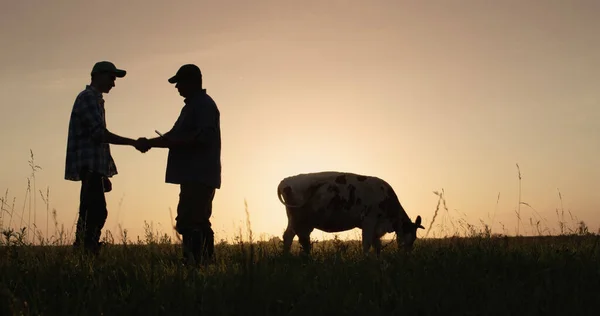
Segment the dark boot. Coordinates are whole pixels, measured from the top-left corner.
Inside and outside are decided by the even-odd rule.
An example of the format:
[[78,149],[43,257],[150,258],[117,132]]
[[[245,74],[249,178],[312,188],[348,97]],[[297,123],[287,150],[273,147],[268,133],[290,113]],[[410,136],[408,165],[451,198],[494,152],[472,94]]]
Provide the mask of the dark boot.
[[201,264],[204,257],[203,252],[204,236],[202,232],[197,230],[196,230],[192,232],[193,246],[193,254],[195,261],[197,264]]
[[194,245],[194,241],[191,234],[189,233],[184,233],[186,234],[182,234],[182,247],[183,263],[186,264],[195,264]]
[[214,233],[210,227],[204,232],[204,236],[203,245],[204,245],[203,250],[204,257],[210,262],[214,261]]
[[193,237],[194,249],[194,253],[195,259],[198,264],[207,264],[211,263],[214,259],[214,234],[210,228],[208,231],[199,231],[201,230],[194,231]]

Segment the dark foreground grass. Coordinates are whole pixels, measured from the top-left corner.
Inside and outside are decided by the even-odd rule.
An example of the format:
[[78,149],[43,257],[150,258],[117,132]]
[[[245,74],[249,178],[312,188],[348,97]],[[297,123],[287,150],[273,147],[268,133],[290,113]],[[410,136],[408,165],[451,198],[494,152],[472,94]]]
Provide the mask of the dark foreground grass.
[[222,315],[520,315],[597,315],[600,311],[600,257],[599,236],[579,236],[518,238],[462,238],[418,241],[411,255],[396,253],[395,246],[387,247],[381,259],[361,257],[357,242],[322,242],[315,246],[315,253],[310,259],[298,255],[284,256],[280,254],[280,246],[273,243],[222,245],[217,246],[218,262],[206,269],[185,268],[175,262],[180,249],[174,245],[109,245],[95,261],[74,255],[69,247],[50,247],[12,246],[0,248],[0,314],[5,315]]

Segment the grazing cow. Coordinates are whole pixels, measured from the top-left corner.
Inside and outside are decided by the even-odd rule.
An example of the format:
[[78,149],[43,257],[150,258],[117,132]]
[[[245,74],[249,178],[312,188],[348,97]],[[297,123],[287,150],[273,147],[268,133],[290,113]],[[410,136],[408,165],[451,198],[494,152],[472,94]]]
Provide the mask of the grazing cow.
[[284,252],[289,252],[294,235],[298,235],[299,241],[306,254],[310,254],[310,234],[315,228],[329,233],[345,231],[361,227],[363,252],[367,254],[373,245],[378,257],[381,250],[381,237],[387,233],[395,232],[399,248],[403,245],[406,251],[410,251],[416,238],[416,232],[418,228],[425,229],[421,224],[421,217],[418,215],[414,224],[404,210],[391,186],[380,178],[344,172],[325,171],[321,172],[301,174],[285,178],[278,184],[277,193],[279,199],[285,206],[288,219],[288,225],[283,235],[284,245]]

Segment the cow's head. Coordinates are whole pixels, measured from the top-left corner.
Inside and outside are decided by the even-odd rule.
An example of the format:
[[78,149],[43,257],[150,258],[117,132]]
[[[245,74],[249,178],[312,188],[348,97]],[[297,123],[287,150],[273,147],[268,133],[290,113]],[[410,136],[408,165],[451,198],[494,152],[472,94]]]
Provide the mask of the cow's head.
[[396,237],[399,249],[404,248],[404,250],[409,252],[412,250],[414,242],[417,237],[417,228],[425,229],[421,224],[421,219],[420,214],[413,223],[409,220],[401,224],[401,228],[397,230],[397,235]]

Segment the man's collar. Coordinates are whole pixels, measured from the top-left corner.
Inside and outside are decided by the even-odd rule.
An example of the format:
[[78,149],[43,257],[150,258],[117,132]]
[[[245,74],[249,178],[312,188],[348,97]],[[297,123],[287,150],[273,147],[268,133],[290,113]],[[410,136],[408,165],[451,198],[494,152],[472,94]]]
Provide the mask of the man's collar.
[[202,89],[202,90],[198,92],[192,96],[188,98],[184,99],[184,103],[187,104],[189,104],[194,101],[200,98],[201,98],[206,95],[206,89]]
[[94,87],[90,85],[86,85],[86,89],[88,89],[92,91],[96,94],[100,96],[101,98],[102,96],[102,92],[101,92],[97,89]]

